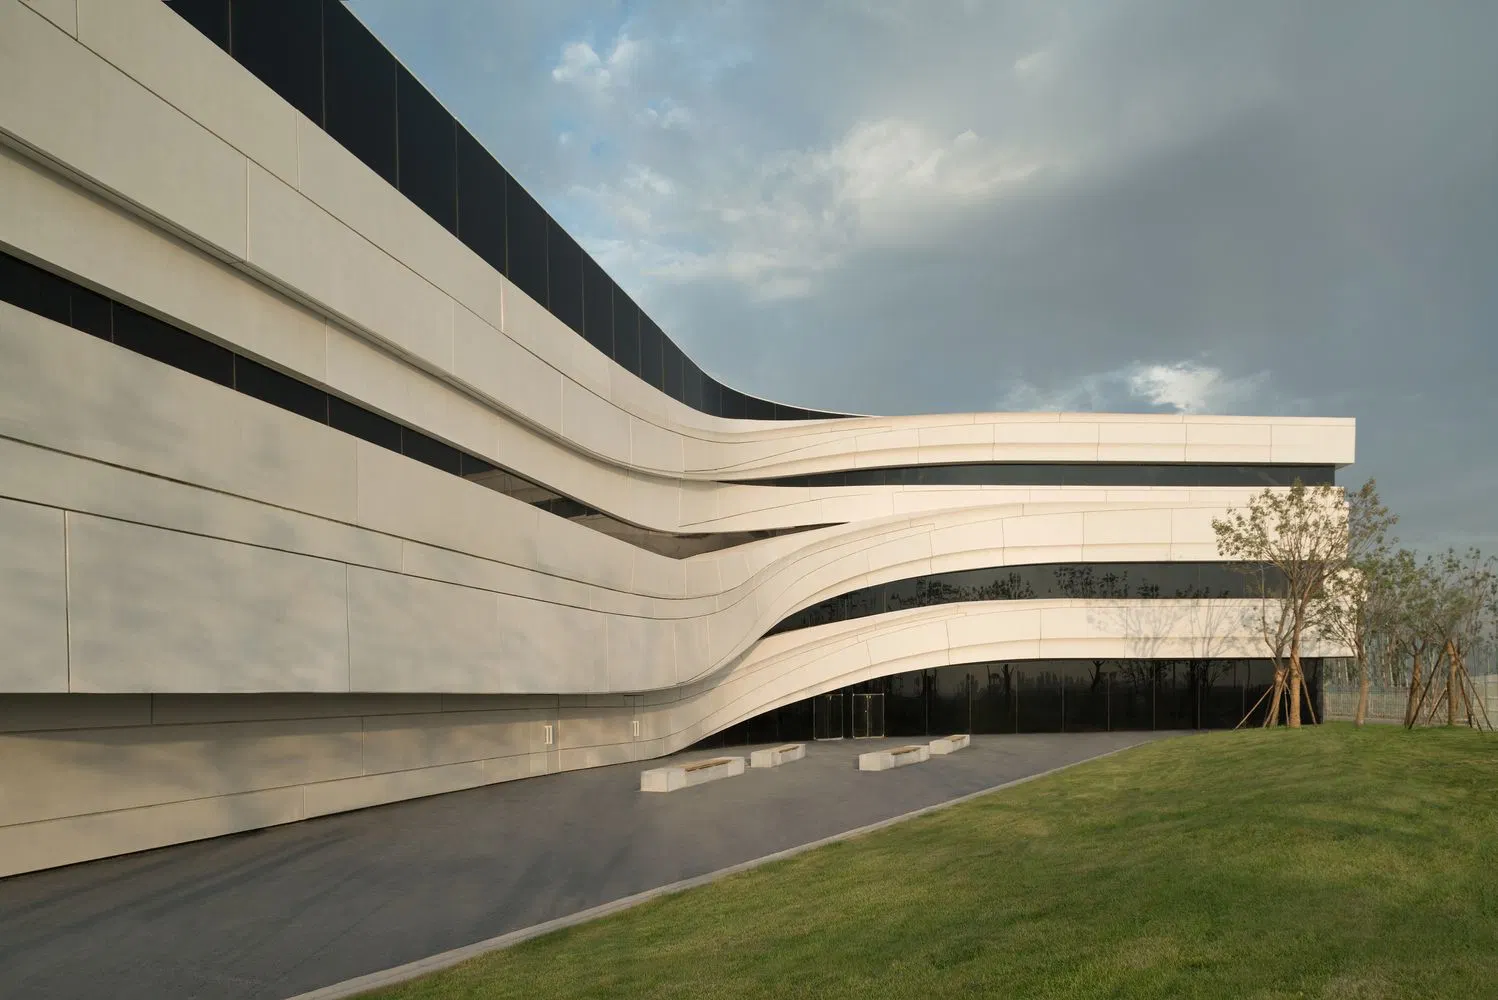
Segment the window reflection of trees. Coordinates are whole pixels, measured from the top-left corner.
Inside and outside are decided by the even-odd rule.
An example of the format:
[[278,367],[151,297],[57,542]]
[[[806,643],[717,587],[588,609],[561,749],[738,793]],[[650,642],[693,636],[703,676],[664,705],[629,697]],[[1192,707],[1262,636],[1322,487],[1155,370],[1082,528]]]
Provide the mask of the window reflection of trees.
[[788,616],[770,630],[771,634],[878,614],[952,603],[1056,598],[1138,600],[1178,599],[1197,600],[1256,596],[1260,575],[1224,563],[1093,563],[1004,567],[925,575],[859,589],[823,601]]

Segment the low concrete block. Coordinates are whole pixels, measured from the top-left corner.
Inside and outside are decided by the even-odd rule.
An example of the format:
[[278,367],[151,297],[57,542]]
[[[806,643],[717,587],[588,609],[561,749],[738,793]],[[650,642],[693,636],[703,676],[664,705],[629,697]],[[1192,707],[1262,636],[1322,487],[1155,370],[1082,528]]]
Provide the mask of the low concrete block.
[[641,790],[645,792],[669,792],[719,779],[743,774],[745,770],[745,757],[720,757],[647,770],[641,773]]
[[752,751],[750,757],[750,766],[754,768],[766,768],[775,767],[785,763],[803,759],[806,752],[805,744],[787,744],[779,747]]
[[926,761],[930,758],[930,748],[926,745],[909,745],[886,750],[875,751],[860,754],[858,760],[858,771],[882,771]]
[[933,740],[929,745],[930,753],[934,755],[944,755],[953,753],[970,745],[970,736],[966,734],[959,734]]

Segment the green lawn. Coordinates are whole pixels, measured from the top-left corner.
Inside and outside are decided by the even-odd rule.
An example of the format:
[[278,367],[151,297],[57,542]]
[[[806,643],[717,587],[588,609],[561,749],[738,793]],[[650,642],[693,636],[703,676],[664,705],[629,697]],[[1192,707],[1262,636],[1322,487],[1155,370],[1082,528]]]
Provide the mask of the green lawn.
[[477,959],[429,978],[373,994],[384,998],[782,998],[1151,997],[1498,997],[1498,737],[1470,732],[1333,725],[1317,729],[1212,733],[1157,742],[880,831]]

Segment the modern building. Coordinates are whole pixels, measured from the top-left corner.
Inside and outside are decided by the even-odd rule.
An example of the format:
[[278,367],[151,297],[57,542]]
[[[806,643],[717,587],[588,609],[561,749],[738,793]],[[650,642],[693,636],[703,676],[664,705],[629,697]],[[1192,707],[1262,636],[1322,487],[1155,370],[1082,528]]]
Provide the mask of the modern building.
[[1268,679],[1243,577],[1218,559],[1210,519],[1268,485],[1327,481],[1354,456],[1352,420],[1053,413],[850,416],[755,398],[702,371],[344,6],[332,0],[0,0],[0,809],[0,874],[15,873],[543,773],[658,757],[701,742],[893,734],[1230,726],[1252,708]]

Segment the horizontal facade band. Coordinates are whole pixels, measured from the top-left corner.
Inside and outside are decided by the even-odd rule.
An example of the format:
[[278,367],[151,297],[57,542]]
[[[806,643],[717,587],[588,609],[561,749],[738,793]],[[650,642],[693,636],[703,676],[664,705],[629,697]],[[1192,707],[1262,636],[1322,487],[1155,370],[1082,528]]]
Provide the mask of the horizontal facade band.
[[718,533],[658,532],[624,523],[587,504],[559,495],[552,490],[341,397],[290,376],[250,358],[0,251],[0,300],[139,354],[446,472],[522,499],[549,515],[576,520],[611,536],[659,553],[682,557],[763,537],[749,533]]

